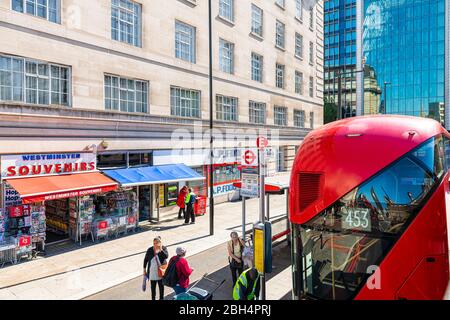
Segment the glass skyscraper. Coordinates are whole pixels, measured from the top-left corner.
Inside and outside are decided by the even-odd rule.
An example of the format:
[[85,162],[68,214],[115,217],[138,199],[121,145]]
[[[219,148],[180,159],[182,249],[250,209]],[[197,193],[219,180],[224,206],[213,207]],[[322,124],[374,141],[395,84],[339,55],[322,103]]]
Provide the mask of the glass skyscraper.
[[365,69],[364,76],[358,77],[358,109],[364,114],[371,114],[380,113],[410,115],[434,118],[444,124],[445,110],[448,106],[446,84],[446,42],[448,38],[446,6],[446,0],[363,0],[358,5],[359,22],[361,26],[360,42],[358,40],[358,54],[362,55],[358,62],[358,68]]
[[340,100],[342,108],[340,117],[346,117],[353,116],[356,112],[356,80],[354,72],[356,67],[356,0],[325,0],[324,5],[324,46],[325,58],[324,75],[325,85],[324,92],[325,102],[332,103],[338,106]]

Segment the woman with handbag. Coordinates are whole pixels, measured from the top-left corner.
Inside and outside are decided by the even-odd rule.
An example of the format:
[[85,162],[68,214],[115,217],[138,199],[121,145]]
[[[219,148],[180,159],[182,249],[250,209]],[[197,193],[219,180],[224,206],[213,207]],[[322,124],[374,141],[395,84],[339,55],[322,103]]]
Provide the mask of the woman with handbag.
[[151,290],[152,300],[156,300],[156,284],[159,288],[159,296],[160,300],[164,300],[164,286],[162,282],[162,278],[167,267],[167,259],[169,255],[166,247],[162,245],[161,238],[162,237],[156,236],[153,241],[153,246],[148,249],[145,256],[144,261],[144,277],[146,277],[150,280],[151,286]]
[[231,232],[230,236],[231,240],[227,242],[228,256],[232,277],[233,282],[233,286],[234,286],[238,278],[243,271],[243,266],[244,268],[242,256],[244,247],[244,241],[238,236],[237,232]]

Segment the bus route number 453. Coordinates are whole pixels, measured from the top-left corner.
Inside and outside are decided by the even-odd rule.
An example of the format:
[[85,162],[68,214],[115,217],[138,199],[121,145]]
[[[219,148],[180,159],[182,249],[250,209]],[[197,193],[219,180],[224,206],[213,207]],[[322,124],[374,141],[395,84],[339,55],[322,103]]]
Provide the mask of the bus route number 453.
[[349,229],[365,231],[371,231],[370,210],[365,208],[348,208],[345,207],[341,208],[342,220],[342,229]]

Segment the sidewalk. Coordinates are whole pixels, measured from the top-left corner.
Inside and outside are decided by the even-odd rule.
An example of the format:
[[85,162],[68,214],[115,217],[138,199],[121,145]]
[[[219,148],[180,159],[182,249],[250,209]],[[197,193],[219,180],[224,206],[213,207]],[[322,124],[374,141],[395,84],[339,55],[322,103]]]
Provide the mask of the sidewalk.
[[[222,204],[215,206],[215,236],[209,236],[209,213],[196,219],[196,224],[183,226],[181,220],[172,221],[159,225],[152,226],[151,230],[108,241],[52,256],[0,269],[0,299],[80,299],[130,280],[142,274],[142,264],[146,249],[152,244],[152,239],[157,235],[161,236],[171,255],[173,255],[177,245],[182,244],[187,248],[187,255],[193,255],[218,245],[228,240],[230,232],[234,230],[240,233],[242,221],[241,210],[241,202]],[[271,219],[278,219],[286,216],[286,202],[285,195],[271,197]],[[247,214],[247,231],[251,228],[252,223],[258,220],[258,199],[246,200]]]
[[[187,257],[190,267],[195,269],[190,278],[190,286],[196,286],[214,293],[213,300],[228,300],[232,299],[232,292],[234,285],[232,281],[226,251],[226,242],[198,254]],[[290,248],[285,240],[273,246],[273,272],[266,275],[267,299],[274,300],[284,299],[291,300],[292,287]],[[88,300],[150,300],[151,296],[150,289],[145,292],[141,291],[142,279],[142,274],[136,278],[86,298]],[[165,300],[171,300],[174,295],[172,288],[165,287]],[[283,222],[274,223],[274,229],[280,231]],[[205,273],[208,273],[208,279],[215,281],[212,282],[202,278]],[[226,281],[218,288],[216,286],[224,280]]]

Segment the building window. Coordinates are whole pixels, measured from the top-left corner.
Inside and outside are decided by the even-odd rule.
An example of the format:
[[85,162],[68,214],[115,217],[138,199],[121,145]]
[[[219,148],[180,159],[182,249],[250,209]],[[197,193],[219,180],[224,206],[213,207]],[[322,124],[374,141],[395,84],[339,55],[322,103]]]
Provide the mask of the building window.
[[219,54],[220,70],[224,72],[232,74],[234,71],[234,44],[225,40],[221,39],[220,38],[219,45]]
[[224,96],[220,95],[216,95],[216,116],[217,120],[232,121],[237,121],[237,103],[238,99],[234,97]]
[[285,6],[285,0],[276,0],[276,4],[282,8],[286,7]]
[[175,32],[175,57],[192,63],[196,62],[195,56],[196,52],[195,53],[196,41],[196,32],[195,27],[189,25],[178,21],[176,21]]
[[280,48],[284,48],[285,46],[285,24],[277,20],[276,23],[276,46]]
[[310,97],[314,97],[314,78],[312,77],[310,77],[309,82],[309,95]]
[[19,12],[28,14],[43,18],[51,22],[60,23],[60,13],[61,9],[60,4],[60,0],[12,0],[12,9]]
[[314,125],[314,112],[310,112],[310,128],[313,129]]
[[299,58],[303,58],[303,37],[301,34],[297,33],[295,35],[295,56]]
[[256,6],[257,5],[252,4],[252,23],[251,32],[261,37],[263,36],[263,10]]
[[279,88],[283,89],[284,87],[284,80],[285,66],[277,63],[276,66],[276,87]]
[[295,71],[295,93],[302,95],[303,95],[303,73],[299,72],[300,71]]
[[132,1],[126,0],[112,0],[111,15],[111,25],[112,39],[133,45],[139,47],[141,46],[141,28],[142,22],[141,5]]
[[97,155],[97,168],[102,169],[124,168],[131,167],[138,167],[146,165],[150,165],[152,160],[152,151],[147,152],[131,153],[105,153]]
[[13,57],[0,55],[0,101],[15,101],[33,104],[56,105],[70,106],[70,68],[62,66],[34,60],[17,57]]
[[125,112],[140,113],[148,113],[148,82],[143,80],[139,80],[110,75],[105,75],[105,110],[113,110]]
[[287,115],[287,110],[285,107],[275,106],[274,107],[274,124],[280,126],[286,126],[287,124],[287,119],[286,121]]
[[305,111],[303,110],[294,110],[294,125],[295,127],[304,128],[305,126]]
[[255,53],[252,53],[252,80],[260,82],[262,82],[263,64],[263,56],[259,55]]
[[234,0],[219,0],[219,16],[225,19],[233,22],[234,20]]
[[171,87],[171,115],[175,116],[188,117],[200,118],[200,91],[175,87]]
[[303,18],[303,11],[302,9],[303,5],[302,0],[296,0],[296,18],[299,18],[297,19],[302,20]]
[[314,7],[312,6],[310,10],[310,24],[309,26],[312,31],[314,28]]
[[310,42],[309,51],[309,62],[312,66],[314,63],[314,46],[313,42]]
[[261,124],[265,124],[266,120],[266,115],[265,117],[266,109],[266,104],[252,101],[250,101],[249,104],[249,121],[250,123]]

